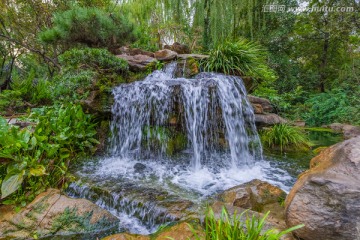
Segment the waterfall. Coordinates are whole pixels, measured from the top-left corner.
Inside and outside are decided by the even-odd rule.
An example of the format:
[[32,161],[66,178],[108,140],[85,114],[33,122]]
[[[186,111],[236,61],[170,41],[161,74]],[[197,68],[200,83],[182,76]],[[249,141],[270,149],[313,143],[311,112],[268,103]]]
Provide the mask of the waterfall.
[[[153,157],[165,157],[169,138],[167,133],[170,126],[169,120],[174,114],[178,121],[177,125],[186,133],[188,144],[188,150],[191,154],[189,165],[194,170],[199,170],[205,165],[212,165],[221,160],[221,166],[236,167],[248,166],[254,164],[255,160],[262,158],[261,146],[254,122],[254,115],[253,110],[247,98],[246,90],[242,81],[239,77],[213,73],[201,73],[193,79],[175,78],[174,73],[177,63],[173,63],[166,66],[163,71],[155,71],[142,81],[121,85],[113,90],[115,102],[112,108],[113,119],[111,125],[112,136],[111,143],[111,155],[134,159]],[[230,157],[222,160],[215,156],[226,151]],[[226,149],[220,147],[221,143],[227,146]],[[156,148],[152,143],[155,139],[157,143]]]
[[[143,80],[121,85],[113,89],[114,101],[112,112],[110,148],[110,155],[93,159],[80,166],[76,174],[80,181],[70,185],[66,192],[71,196],[85,198],[108,210],[120,219],[119,229],[133,233],[149,234],[155,231],[161,225],[169,222],[183,220],[202,205],[204,200],[223,190],[256,178],[286,186],[281,183],[293,180],[286,172],[271,165],[268,161],[262,159],[262,149],[256,129],[253,110],[247,98],[246,90],[241,78],[213,73],[201,73],[192,79],[178,78],[177,63],[167,64],[162,71],[155,71]],[[173,143],[180,143],[181,147],[176,149]]]

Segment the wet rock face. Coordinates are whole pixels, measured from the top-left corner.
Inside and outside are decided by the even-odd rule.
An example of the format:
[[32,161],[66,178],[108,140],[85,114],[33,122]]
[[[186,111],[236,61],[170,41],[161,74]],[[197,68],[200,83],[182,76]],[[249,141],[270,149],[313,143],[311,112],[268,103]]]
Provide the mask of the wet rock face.
[[322,239],[333,240],[349,240],[360,239],[360,137],[356,137],[333,146],[323,151],[317,156],[311,160],[311,169],[304,173],[298,180],[289,194],[285,202],[286,208],[286,220],[288,227],[304,223],[305,227],[298,230],[294,233],[300,238],[306,240]]
[[0,239],[22,238],[26,239],[31,238],[35,235],[39,237],[53,235],[68,235],[78,233],[83,233],[100,231],[116,227],[118,223],[118,219],[106,211],[87,200],[83,199],[72,199],[60,194],[60,190],[50,189],[48,191],[38,195],[36,199],[26,207],[17,213],[10,206],[4,206],[0,207]]

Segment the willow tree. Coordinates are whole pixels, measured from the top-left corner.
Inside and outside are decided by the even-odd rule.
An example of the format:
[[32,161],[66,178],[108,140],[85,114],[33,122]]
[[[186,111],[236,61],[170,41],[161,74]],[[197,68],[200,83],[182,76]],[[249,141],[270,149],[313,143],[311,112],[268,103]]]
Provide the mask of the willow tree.
[[159,49],[165,44],[170,43],[174,41],[187,42],[189,37],[187,33],[189,33],[191,14],[191,0],[150,0],[145,2],[141,0],[121,0],[119,6],[119,10],[122,14],[127,15],[127,17],[133,20],[133,22],[139,26],[142,37],[140,41],[140,46],[152,48],[155,44]]

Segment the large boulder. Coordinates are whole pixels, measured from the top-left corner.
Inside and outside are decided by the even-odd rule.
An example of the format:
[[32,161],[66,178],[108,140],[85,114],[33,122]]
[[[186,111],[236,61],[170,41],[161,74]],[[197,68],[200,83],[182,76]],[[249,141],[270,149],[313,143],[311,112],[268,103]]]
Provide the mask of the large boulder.
[[179,54],[189,54],[191,53],[190,49],[187,45],[176,42],[171,45],[165,45],[164,48],[175,52]]
[[39,195],[27,206],[19,212],[15,211],[14,208],[7,206],[0,207],[0,239],[10,239],[15,238],[26,239],[46,236],[59,235],[69,235],[73,234],[94,232],[106,230],[112,228],[116,228],[119,220],[108,212],[87,200],[83,199],[72,199],[61,194],[59,190],[54,189],[51,189]]
[[122,55],[117,55],[117,57],[121,58],[127,61],[128,61],[129,67],[131,71],[143,71],[147,69],[147,67],[157,61],[155,58],[145,55],[140,54],[134,55],[120,54]]
[[248,209],[258,212],[265,213],[268,211],[276,218],[284,220],[284,208],[282,204],[285,199],[286,195],[284,191],[279,188],[264,181],[255,179],[251,181],[234,187],[224,191],[217,196],[217,201],[219,201],[226,205],[230,205],[236,207]]
[[267,127],[268,127],[272,126],[276,124],[287,123],[286,119],[285,119],[274,113],[274,109],[271,103],[268,99],[263,98],[250,95],[248,95],[248,99],[254,110],[255,116],[255,122],[258,128]]
[[295,232],[296,236],[305,240],[323,239],[330,240],[349,240],[360,239],[360,137],[356,137],[333,146],[323,151],[317,156],[311,160],[310,170],[302,174],[290,192],[285,202],[286,208],[286,220],[288,227],[294,226],[300,224],[305,224],[305,226]]
[[166,49],[162,49],[164,50],[160,50],[156,52],[155,53],[155,58],[160,61],[169,61],[173,60],[177,58],[177,53],[173,51]]
[[257,114],[255,112],[255,123],[259,128],[272,126],[278,124],[286,123],[287,121],[283,118],[278,115],[273,113],[269,113]]
[[139,55],[143,55],[151,57],[154,57],[154,53],[149,51],[147,51],[137,48],[131,48],[124,46],[115,51],[115,54],[118,55],[124,54],[127,55],[132,56]]
[[336,132],[342,133],[343,134],[345,139],[349,139],[358,136],[360,136],[360,126],[355,126],[347,124],[335,123],[333,123],[327,126],[323,126],[329,128]]
[[257,97],[256,96],[248,95],[249,102],[254,106],[261,106],[261,107],[264,112],[271,113],[274,111],[273,107],[271,103],[268,99]]

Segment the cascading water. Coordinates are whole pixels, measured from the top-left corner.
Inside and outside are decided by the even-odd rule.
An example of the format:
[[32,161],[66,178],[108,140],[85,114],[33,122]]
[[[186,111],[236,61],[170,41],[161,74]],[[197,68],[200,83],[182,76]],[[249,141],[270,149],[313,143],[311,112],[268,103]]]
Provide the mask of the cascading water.
[[286,172],[278,168],[273,168],[268,161],[262,160],[262,149],[256,129],[253,110],[246,96],[246,91],[241,78],[212,73],[200,73],[194,79],[176,78],[175,74],[177,67],[175,62],[165,66],[164,71],[155,71],[142,81],[120,85],[113,90],[114,102],[112,109],[111,136],[109,148],[110,156],[90,161],[77,172],[81,182],[72,184],[68,190],[68,194],[75,197],[84,197],[107,209],[119,218],[121,223],[120,228],[130,232],[146,234],[155,231],[159,225],[182,218],[205,199],[217,192],[257,178],[279,185],[286,190],[293,180]]
[[[241,79],[237,77],[211,73],[200,74],[194,79],[172,78],[175,65],[168,65],[165,71],[157,71],[148,76],[145,80],[128,85],[121,85],[114,90],[115,102],[112,109],[113,117],[111,128],[113,133],[111,151],[113,155],[129,158],[142,158],[144,150],[151,150],[149,145],[144,146],[144,142],[150,143],[152,138],[156,138],[160,144],[158,153],[164,155],[168,144],[167,139],[158,129],[168,127],[173,109],[177,107],[178,115],[183,115],[180,125],[185,126],[186,134],[192,154],[190,166],[195,171],[200,170],[202,165],[218,165],[215,161],[222,161],[221,165],[229,167],[242,167],[252,165],[256,159],[261,159],[261,146],[254,122],[254,116],[252,108],[246,97],[246,91]],[[230,158],[221,160],[215,158],[219,151],[217,145],[220,140],[220,135],[224,135],[222,140],[227,143]],[[152,153],[157,152],[153,149]]]

